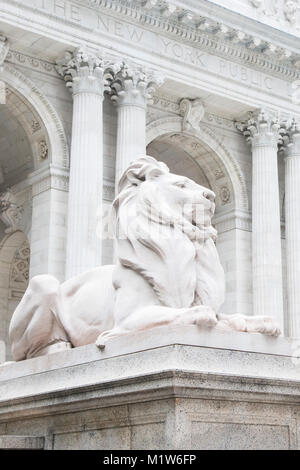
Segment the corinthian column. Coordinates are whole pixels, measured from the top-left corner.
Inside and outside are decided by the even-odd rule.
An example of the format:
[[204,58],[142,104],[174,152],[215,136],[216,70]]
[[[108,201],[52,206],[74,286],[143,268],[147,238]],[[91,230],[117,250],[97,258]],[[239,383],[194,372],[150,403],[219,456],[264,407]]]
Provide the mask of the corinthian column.
[[129,165],[133,161],[137,158],[146,154],[146,111],[147,103],[151,97],[156,87],[160,86],[163,82],[162,77],[156,72],[146,70],[140,66],[130,65],[123,62],[111,85],[112,93],[112,100],[118,105],[118,121],[117,140],[116,161],[115,182],[117,191],[119,180],[123,172]]
[[74,54],[67,53],[63,59],[57,62],[57,70],[64,78],[68,87],[73,91],[73,116],[69,192],[66,273],[67,279],[101,264],[101,240],[97,235],[97,216],[101,216],[102,198],[103,174],[103,102],[104,92],[107,87],[107,79],[112,69],[111,63],[103,58],[87,52],[80,47]]
[[252,145],[252,258],[253,280],[253,301],[254,315],[262,315],[271,316],[278,321],[283,331],[283,309],[282,276],[281,235],[277,153],[278,153],[278,144],[281,140],[280,127],[277,118],[260,110],[260,113],[252,114],[250,119],[238,126]]
[[300,132],[299,128],[294,121],[288,132],[289,141],[287,147],[285,162],[285,216],[286,238],[287,274],[287,291],[288,313],[289,332],[290,336],[300,338]]

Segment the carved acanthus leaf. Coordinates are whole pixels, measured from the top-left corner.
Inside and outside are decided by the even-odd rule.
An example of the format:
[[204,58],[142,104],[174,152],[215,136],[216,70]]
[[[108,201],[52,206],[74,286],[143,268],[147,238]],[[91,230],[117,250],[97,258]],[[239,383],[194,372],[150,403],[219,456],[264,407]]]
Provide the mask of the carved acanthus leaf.
[[115,75],[111,84],[112,96],[112,100],[120,104],[124,101],[129,103],[148,102],[152,100],[152,96],[156,89],[162,85],[164,80],[163,75],[154,70],[151,70],[143,66],[134,64],[127,61],[122,61],[117,65],[118,71]]
[[107,58],[99,51],[95,53],[89,51],[83,46],[81,46],[73,52],[66,52],[63,58],[58,59],[56,63],[56,70],[64,79],[66,83],[66,86],[72,89],[74,93],[81,90],[86,91],[93,91],[98,93],[102,93],[105,91],[110,91],[110,82],[112,81],[114,74],[119,70],[120,65]]

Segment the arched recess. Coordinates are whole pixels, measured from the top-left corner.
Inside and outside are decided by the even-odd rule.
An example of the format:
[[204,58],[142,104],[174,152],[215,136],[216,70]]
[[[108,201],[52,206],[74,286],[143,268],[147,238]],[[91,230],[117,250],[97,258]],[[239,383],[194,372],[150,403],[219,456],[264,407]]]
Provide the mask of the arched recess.
[[69,154],[67,140],[63,125],[60,118],[51,103],[33,82],[15,67],[5,62],[3,73],[1,73],[1,79],[7,84],[8,90],[12,90],[15,95],[22,101],[24,106],[28,108],[28,113],[32,113],[33,118],[31,122],[27,119],[23,119],[16,106],[8,100],[8,105],[17,118],[21,123],[28,136],[30,141],[33,142],[33,153],[43,151],[43,148],[37,148],[42,142],[41,138],[39,142],[35,142],[35,132],[38,127],[44,131],[46,142],[48,145],[47,158],[48,164],[53,164],[62,168],[69,168]]
[[[3,190],[10,188],[17,198],[17,202],[23,209],[23,220],[27,213],[31,215],[25,232],[29,234],[31,255],[30,262],[30,276],[45,273],[51,273],[59,279],[64,280],[65,263],[66,231],[68,196],[68,186],[69,152],[66,134],[61,120],[56,110],[41,90],[26,76],[16,67],[6,62],[0,79],[5,82],[7,90],[7,103],[1,108],[20,124],[18,128],[22,128],[24,139],[29,144],[32,166],[28,165],[24,170],[20,164],[20,171],[15,179],[13,173],[11,178],[4,174]],[[19,223],[18,228],[25,231],[25,224]],[[19,148],[20,161],[23,155],[23,148]]]
[[8,334],[9,326],[12,314],[27,288],[29,276],[30,250],[28,241],[26,235],[21,231],[15,231],[14,233],[6,235],[1,242],[0,247],[0,340],[5,342],[6,348],[6,360],[11,359],[10,348]]
[[[231,209],[246,211],[249,209],[248,198],[245,180],[238,164],[231,154],[208,126],[202,123],[198,130],[183,131],[182,126],[183,118],[178,116],[171,116],[173,117],[161,118],[151,122],[147,127],[147,145],[159,138],[175,142],[179,146],[196,161],[203,171],[209,183],[211,188],[216,194],[217,200],[225,201]],[[202,157],[205,152],[205,158]],[[230,190],[227,193],[226,189]]]

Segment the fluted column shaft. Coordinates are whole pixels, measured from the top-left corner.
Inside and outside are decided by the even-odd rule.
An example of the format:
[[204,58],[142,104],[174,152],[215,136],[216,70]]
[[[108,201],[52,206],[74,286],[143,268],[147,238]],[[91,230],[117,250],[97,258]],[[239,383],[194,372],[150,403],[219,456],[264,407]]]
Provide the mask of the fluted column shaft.
[[256,143],[252,143],[252,246],[253,278],[253,287],[254,315],[266,315],[275,317],[283,328],[283,309],[282,276],[281,237],[279,196],[278,177],[277,154],[277,142],[263,142],[258,138]]
[[130,164],[135,159],[146,154],[146,105],[141,107],[130,104],[126,105],[119,105],[118,110],[117,146],[116,151],[116,169],[115,176],[116,188],[123,172]]
[[289,332],[290,336],[300,338],[300,132],[297,131],[291,135],[291,141],[288,146],[285,161],[285,216],[286,238],[287,277],[287,291],[288,313]]
[[103,97],[99,94],[87,92],[80,92],[74,95],[70,175],[68,217],[67,260],[66,265],[66,279],[101,264],[101,240],[97,235],[97,214],[101,214],[102,193],[103,141],[103,122],[102,107]]
[[73,90],[73,115],[70,172],[67,243],[66,279],[93,268],[101,264],[101,255],[102,241],[99,235],[99,222],[102,212],[103,162],[103,99],[106,82],[106,72],[109,66],[104,60],[80,48],[73,54],[67,54],[65,58],[58,63],[58,71],[63,75],[68,86]]
[[276,120],[262,112],[254,116],[244,126],[244,133],[252,145],[252,259],[253,281],[253,315],[271,316],[280,324],[282,331],[284,326],[283,315],[282,270],[281,239],[280,208],[277,158],[280,126]]
[[118,122],[115,177],[116,193],[118,192],[118,186],[119,180],[126,168],[136,159],[146,154],[146,115],[147,103],[156,87],[161,85],[163,81],[162,77],[154,71],[147,71],[139,66],[122,63],[119,71],[116,75],[111,85],[112,93],[112,99],[116,104],[118,108]]

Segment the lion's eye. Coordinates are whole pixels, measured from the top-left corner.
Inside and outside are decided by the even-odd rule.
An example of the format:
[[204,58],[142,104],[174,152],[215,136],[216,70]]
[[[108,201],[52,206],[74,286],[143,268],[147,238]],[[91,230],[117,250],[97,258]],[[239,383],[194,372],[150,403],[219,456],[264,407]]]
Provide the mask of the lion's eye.
[[186,186],[184,182],[176,182],[175,184],[176,186],[181,188],[185,188]]

